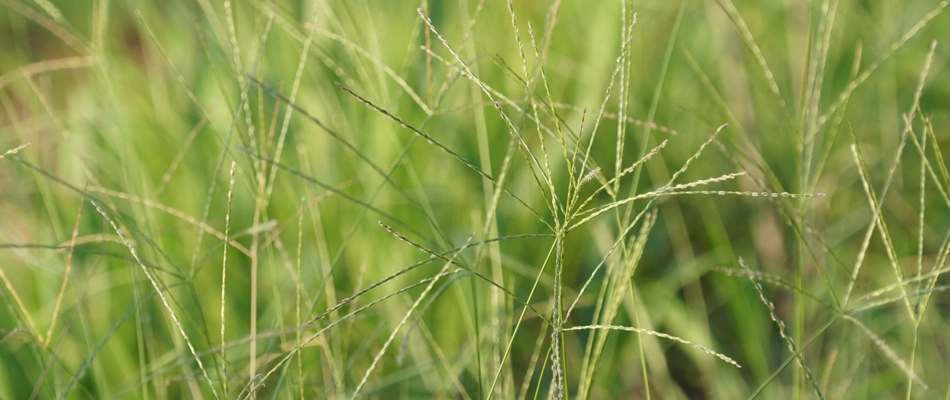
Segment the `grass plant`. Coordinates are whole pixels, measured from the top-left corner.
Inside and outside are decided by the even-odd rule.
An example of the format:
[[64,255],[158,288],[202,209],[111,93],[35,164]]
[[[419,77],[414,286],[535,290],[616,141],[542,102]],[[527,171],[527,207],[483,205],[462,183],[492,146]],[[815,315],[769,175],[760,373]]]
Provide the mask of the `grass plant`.
[[85,2],[0,0],[0,140],[0,398],[275,398],[649,399],[820,398],[950,398],[947,297],[950,244],[950,175],[944,157],[950,123],[950,81],[947,76],[948,1],[871,2],[641,1],[323,1],[267,0]]

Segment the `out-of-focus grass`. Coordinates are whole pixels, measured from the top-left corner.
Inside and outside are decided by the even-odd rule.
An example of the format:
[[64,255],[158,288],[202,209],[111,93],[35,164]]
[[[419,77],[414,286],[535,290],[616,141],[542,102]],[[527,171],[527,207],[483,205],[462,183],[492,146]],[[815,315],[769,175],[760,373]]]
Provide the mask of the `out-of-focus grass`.
[[1,0],[0,10],[0,291],[0,398],[324,398],[374,397],[529,398],[939,398],[948,396],[946,285],[942,276],[950,246],[950,177],[944,164],[950,92],[945,38],[950,34],[945,2],[643,2],[529,1],[91,2]]

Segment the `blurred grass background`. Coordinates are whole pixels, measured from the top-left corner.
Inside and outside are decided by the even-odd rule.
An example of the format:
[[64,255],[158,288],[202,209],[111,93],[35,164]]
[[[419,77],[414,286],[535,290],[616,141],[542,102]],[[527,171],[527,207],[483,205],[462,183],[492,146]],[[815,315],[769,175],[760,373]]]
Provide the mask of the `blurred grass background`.
[[[950,398],[946,267],[950,177],[944,164],[950,121],[946,2],[642,1],[244,1],[92,2],[0,0],[0,295],[0,398],[665,398]],[[698,187],[661,189],[687,163],[673,185],[744,173]],[[615,183],[609,181],[665,140],[665,148]],[[606,211],[578,226],[578,203]],[[621,199],[658,190],[653,197],[621,204]],[[427,136],[423,137],[373,107],[377,106]],[[675,195],[688,189],[731,193]],[[726,122],[709,147],[702,146]]]

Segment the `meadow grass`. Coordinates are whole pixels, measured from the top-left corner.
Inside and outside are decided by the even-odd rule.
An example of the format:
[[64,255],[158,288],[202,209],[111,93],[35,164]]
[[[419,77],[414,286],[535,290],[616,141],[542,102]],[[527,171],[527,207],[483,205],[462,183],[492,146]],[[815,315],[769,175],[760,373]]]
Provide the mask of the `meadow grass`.
[[81,2],[0,0],[0,194],[0,398],[25,398],[593,398],[950,398],[946,266],[950,248],[950,176],[943,156],[950,113],[946,1],[875,2],[637,1],[261,1]]

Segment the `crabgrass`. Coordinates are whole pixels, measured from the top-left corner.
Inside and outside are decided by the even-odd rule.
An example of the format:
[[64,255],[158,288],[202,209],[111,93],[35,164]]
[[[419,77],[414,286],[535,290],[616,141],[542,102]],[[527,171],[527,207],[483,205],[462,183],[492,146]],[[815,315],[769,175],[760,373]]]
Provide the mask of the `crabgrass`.
[[947,74],[948,1],[873,2],[637,1],[263,1],[77,2],[0,0],[0,185],[0,398],[831,398],[950,398],[945,281],[950,244],[950,176],[944,160],[950,92]]

